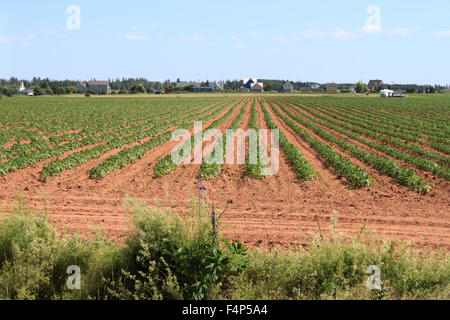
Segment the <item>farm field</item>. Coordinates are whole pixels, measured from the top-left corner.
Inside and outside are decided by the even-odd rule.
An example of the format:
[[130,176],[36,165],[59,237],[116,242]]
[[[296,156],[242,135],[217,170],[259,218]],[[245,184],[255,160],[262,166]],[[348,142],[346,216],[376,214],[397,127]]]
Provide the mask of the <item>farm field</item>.
[[[19,197],[31,208],[48,210],[52,222],[71,230],[84,233],[98,225],[112,239],[122,239],[131,226],[131,218],[122,205],[127,196],[146,201],[149,205],[172,209],[181,214],[189,210],[192,198],[199,196],[199,185],[206,187],[204,194],[220,208],[228,207],[223,217],[224,236],[252,247],[286,246],[295,243],[307,246],[306,235],[310,232],[328,232],[319,228],[328,225],[332,214],[339,212],[339,230],[356,235],[367,221],[367,227],[396,240],[414,240],[428,246],[450,249],[450,170],[449,165],[450,143],[450,95],[411,96],[404,99],[382,99],[373,97],[248,94],[244,95],[185,95],[161,97],[26,97],[0,99],[0,213],[10,213]],[[259,169],[265,166],[263,159],[259,159],[257,164],[225,165],[175,165],[169,156],[178,143],[170,140],[174,129],[184,128],[193,133],[195,121],[202,121],[204,129],[280,129],[280,161],[278,174],[264,178],[259,175]],[[206,148],[212,142],[202,142]],[[193,154],[182,154],[187,158]]]

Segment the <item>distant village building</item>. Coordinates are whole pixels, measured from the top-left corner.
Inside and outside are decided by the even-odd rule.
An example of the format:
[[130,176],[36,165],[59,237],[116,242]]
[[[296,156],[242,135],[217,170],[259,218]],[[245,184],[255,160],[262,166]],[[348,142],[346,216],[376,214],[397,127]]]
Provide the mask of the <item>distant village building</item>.
[[322,88],[321,85],[317,84],[312,84],[311,87],[312,91],[315,92],[322,92]]
[[259,81],[255,78],[245,78],[243,81],[243,87],[241,87],[241,90],[245,92],[263,92],[264,90],[264,84],[261,82],[257,82]]
[[92,91],[96,93],[103,93],[110,94],[111,92],[111,87],[108,81],[90,81],[86,82],[83,82],[79,85],[76,87],[84,93],[89,92],[87,91]]
[[384,84],[382,80],[370,80],[368,84],[368,89],[371,90],[372,90],[377,87],[381,87]]
[[209,86],[204,86],[198,85],[198,84],[193,87],[193,92],[214,92],[218,91],[223,90],[224,86],[225,85],[221,82],[217,82],[215,81],[211,83],[210,82]]
[[219,91],[224,89],[224,84],[223,82],[219,82],[215,81],[210,85],[214,90]]
[[338,85],[337,83],[327,83],[326,86],[326,93],[337,93]]
[[263,84],[261,83],[257,83],[251,87],[250,90],[252,92],[262,92],[264,91]]
[[294,91],[294,87],[288,80],[283,86],[283,92],[290,93],[292,93]]
[[18,94],[32,96],[34,95],[32,89],[26,89],[25,84],[24,86],[24,81],[20,81],[19,86],[19,90]]
[[25,89],[26,89],[23,81],[20,81],[19,86],[19,92],[25,91]]
[[250,90],[251,87],[257,83],[257,79],[255,78],[244,78],[243,83],[244,88],[246,88]]

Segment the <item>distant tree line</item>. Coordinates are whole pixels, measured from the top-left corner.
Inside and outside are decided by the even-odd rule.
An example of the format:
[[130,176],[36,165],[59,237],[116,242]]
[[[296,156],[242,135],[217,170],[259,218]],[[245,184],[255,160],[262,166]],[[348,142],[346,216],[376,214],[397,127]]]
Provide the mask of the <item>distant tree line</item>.
[[[153,93],[157,92],[166,93],[173,93],[192,92],[194,88],[193,83],[183,87],[177,86],[180,81],[179,77],[176,81],[166,80],[162,82],[149,80],[144,78],[117,78],[115,79],[108,79],[113,94]],[[79,86],[82,81],[72,80],[52,80],[45,78],[34,77],[32,80],[23,80],[24,84],[27,89],[33,89],[34,95],[57,95],[77,93],[81,93]],[[432,93],[439,90],[444,90],[450,87],[450,86],[434,85],[398,84],[385,84],[385,85],[373,88],[371,92],[379,92],[379,90],[386,88],[398,91],[403,91],[409,93],[420,92]],[[14,76],[9,79],[0,79],[0,95],[11,96],[19,91],[20,80]],[[283,86],[287,80],[259,79],[257,81],[264,82],[264,91],[282,91]],[[344,83],[338,84],[338,89],[342,92],[350,92],[350,88],[354,87],[356,92],[364,93],[369,91],[367,85],[359,81],[356,85],[351,83]],[[326,88],[325,84],[321,84],[313,82],[290,81],[293,86],[295,91],[299,91],[304,87],[309,87],[316,86],[318,90]],[[239,79],[224,81],[224,91],[229,92],[238,91],[243,85],[243,81]],[[209,86],[211,81],[207,80],[203,82],[197,82],[202,86]]]

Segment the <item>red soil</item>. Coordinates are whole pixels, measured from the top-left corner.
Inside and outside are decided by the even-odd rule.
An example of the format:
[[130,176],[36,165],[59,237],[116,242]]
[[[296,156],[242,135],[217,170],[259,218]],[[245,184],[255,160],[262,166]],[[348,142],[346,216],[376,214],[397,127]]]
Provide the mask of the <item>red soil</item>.
[[[224,165],[221,176],[201,182],[207,187],[206,195],[218,206],[223,209],[228,202],[228,208],[223,217],[222,226],[226,237],[244,242],[249,247],[273,247],[279,245],[284,247],[295,242],[306,246],[309,242],[305,236],[310,232],[326,231],[333,211],[339,212],[338,230],[357,235],[364,223],[368,222],[366,229],[372,229],[388,237],[398,240],[415,240],[429,246],[450,249],[450,222],[448,206],[450,202],[450,183],[440,180],[429,195],[421,195],[401,186],[339,150],[345,156],[368,171],[374,178],[376,182],[372,187],[359,190],[350,190],[345,184],[345,179],[337,176],[326,166],[318,154],[290,128],[266,105],[274,121],[289,141],[295,145],[318,171],[318,177],[312,181],[298,182],[285,154],[281,150],[279,173],[263,180],[252,179],[244,175],[245,165]],[[160,179],[154,179],[152,169],[158,160],[169,154],[177,143],[170,141],[155,148],[138,161],[97,181],[88,178],[87,171],[105,159],[110,153],[64,173],[44,184],[38,181],[39,175],[46,161],[0,178],[0,206],[3,212],[11,212],[14,200],[19,194],[32,209],[47,209],[51,220],[61,227],[66,227],[73,231],[86,232],[92,226],[100,226],[111,239],[122,239],[131,228],[131,217],[122,206],[127,195],[145,201],[150,205],[173,209],[180,213],[189,211],[191,199],[198,195],[198,183],[196,177],[200,165],[183,165],[171,174]],[[222,132],[228,127],[243,108],[241,102],[232,117],[219,126]],[[251,111],[250,105],[241,127],[247,130]],[[260,128],[267,128],[261,109],[258,104]],[[217,116],[221,117],[230,110],[231,106]],[[205,129],[215,119],[204,123]]]

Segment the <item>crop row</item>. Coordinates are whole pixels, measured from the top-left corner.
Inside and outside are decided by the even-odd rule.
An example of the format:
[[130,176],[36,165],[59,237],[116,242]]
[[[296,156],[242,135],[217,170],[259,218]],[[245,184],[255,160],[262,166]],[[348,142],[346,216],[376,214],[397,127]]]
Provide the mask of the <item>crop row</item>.
[[[425,149],[417,145],[402,141],[403,140],[375,132],[375,131],[366,129],[362,127],[341,121],[337,121],[328,111],[322,110],[318,113],[314,111],[317,110],[304,105],[299,106],[305,109],[310,113],[329,122],[337,125],[341,127],[347,128],[353,131],[382,141],[386,143],[398,146],[402,148],[413,152],[419,155],[432,159],[436,160],[443,164],[448,165],[450,164],[450,157]],[[328,115],[324,117],[322,114]]]
[[[117,154],[110,157],[97,166],[91,169],[89,173],[90,178],[97,179],[103,178],[107,174],[115,170],[118,170],[142,157],[150,150],[170,140],[173,132],[167,132],[162,135],[140,145],[125,149],[121,151]],[[214,117],[228,106],[226,104],[213,112],[199,119],[200,121],[209,119]],[[199,117],[197,114],[180,124],[178,128],[189,128],[193,126],[192,121]]]
[[[421,135],[414,131],[408,130],[403,130],[397,125],[402,121],[400,117],[396,122],[390,124],[386,124],[383,122],[373,120],[371,115],[365,117],[357,114],[353,115],[347,113],[344,117],[340,116],[337,110],[329,107],[325,107],[324,105],[319,105],[318,107],[326,110],[333,113],[345,121],[357,121],[361,123],[366,128],[376,131],[385,133],[391,136],[398,137],[407,141],[411,141],[430,146],[436,150],[443,152],[450,155],[450,148],[448,145],[448,138],[434,138],[430,137],[430,141],[423,139]],[[346,109],[337,109],[340,110],[345,110],[346,113],[350,110]]]
[[386,124],[390,124],[394,128],[398,128],[413,132],[419,136],[426,134],[433,136],[446,138],[446,134],[450,133],[448,125],[441,123],[428,122],[424,118],[423,113],[417,121],[415,118],[408,117],[408,114],[406,110],[398,109],[394,113],[390,113],[378,108],[378,103],[371,102],[375,104],[370,108],[353,104],[349,107],[344,105],[338,105],[334,104],[333,108],[337,110],[345,110],[346,113],[362,117],[360,116],[371,118],[372,120]]
[[[412,155],[393,148],[387,145],[373,141],[370,141],[355,133],[340,127],[338,122],[336,126],[332,120],[315,112],[306,107],[303,108],[318,118],[313,117],[303,112],[297,107],[291,105],[296,111],[304,117],[321,125],[334,130],[374,149],[382,152],[395,158],[406,162],[419,169],[427,171],[432,173],[447,180],[450,180],[450,171],[448,167],[441,167],[431,160]],[[327,121],[323,121],[317,118],[325,119]]]
[[[56,97],[44,97],[40,99],[22,99],[16,98],[5,100],[0,103],[0,120],[3,128],[24,128],[45,136],[50,137],[66,132],[75,132],[87,128],[94,128],[99,132],[112,127],[133,125],[137,121],[144,121],[150,115],[154,115],[166,110],[174,110],[194,107],[203,104],[211,105],[218,100],[211,97],[199,97],[194,99],[181,97],[175,99],[139,98],[110,98],[102,97],[93,99]],[[12,137],[20,137],[19,131]],[[0,142],[2,140],[0,131]]]
[[[133,133],[148,129],[148,127],[157,124],[161,119],[161,118],[174,113],[173,108],[169,111],[161,112],[157,115],[146,117],[146,121],[143,122],[142,119],[135,120],[135,123],[127,123],[112,127],[105,127],[104,129],[94,128],[86,128],[77,133],[72,133],[50,137],[47,141],[41,134],[34,138],[30,138],[31,142],[25,144],[17,143],[9,148],[0,150],[0,159],[8,158],[12,158],[16,156],[22,156],[47,148],[52,148],[66,141],[72,141],[89,137],[101,135],[108,133],[117,136],[121,136],[126,134]],[[205,108],[201,106],[195,109]],[[100,130],[106,130],[103,132]]]
[[354,188],[361,188],[370,186],[372,183],[372,179],[368,173],[363,169],[355,165],[349,160],[343,157],[330,146],[324,144],[314,138],[297,125],[293,120],[285,115],[270,101],[268,102],[275,113],[304,140],[313,148],[317,151],[320,156],[325,160],[326,164],[333,167],[336,173],[345,176],[346,179],[349,185]]
[[6,162],[0,163],[0,175],[5,175],[8,173],[16,171],[27,167],[33,164],[47,159],[60,156],[67,152],[81,148],[89,145],[101,143],[122,136],[136,133],[133,128],[130,128],[115,132],[103,134],[99,136],[93,136],[77,141],[73,141],[68,143],[46,148],[29,154],[24,154],[14,159],[12,159]]
[[269,112],[263,103],[261,105],[262,111],[263,111],[268,128],[275,130],[279,130],[279,139],[280,145],[286,155],[288,160],[293,167],[299,181],[313,179],[317,176],[317,172],[313,166],[309,162],[299,150],[298,148],[288,141],[284,134],[277,126],[273,121]]
[[376,169],[380,172],[384,173],[393,178],[400,184],[406,186],[415,191],[422,193],[426,193],[431,191],[431,186],[425,181],[415,174],[412,170],[402,166],[400,164],[393,160],[378,156],[370,152],[361,149],[345,140],[339,138],[296,115],[286,107],[282,105],[280,105],[284,112],[297,121],[312,130],[318,135],[324,139],[337,145],[341,148],[350,152],[355,157]]
[[[160,178],[172,172],[180,165],[173,162],[173,159],[171,153],[157,162],[154,168],[154,172],[153,176],[156,178]],[[189,140],[184,143],[181,147],[174,151],[174,153],[178,154],[182,160],[191,155],[192,150],[194,149],[197,143],[202,143],[201,139],[196,140],[194,134]],[[235,104],[224,116],[217,119],[205,130],[212,128],[218,128],[218,126],[229,118],[233,114],[235,110],[241,103],[241,101]],[[190,151],[187,153],[183,152],[186,150]],[[213,116],[217,116],[220,112],[219,112]],[[229,106],[225,105],[224,109]]]
[[50,143],[57,144],[67,141],[71,141],[83,138],[90,136],[99,134],[100,130],[110,131],[110,132],[123,129],[127,127],[137,127],[144,128],[149,126],[149,124],[153,124],[165,118],[169,118],[175,113],[179,113],[183,112],[187,110],[193,111],[197,110],[201,110],[207,106],[211,106],[211,104],[202,104],[198,106],[193,108],[186,105],[179,105],[175,107],[170,107],[152,111],[150,114],[142,118],[139,118],[112,126],[105,125],[100,128],[84,128],[80,131],[76,133],[69,133],[61,135],[51,136],[49,139]]
[[[343,116],[338,114],[337,111],[323,105],[315,106],[313,108],[322,112],[327,112],[327,115],[344,122],[353,124],[358,126],[372,131],[378,133],[386,135],[390,137],[396,137],[405,140],[407,144],[408,141],[415,142],[424,145],[428,145],[434,149],[445,153],[450,155],[450,147],[440,143],[432,142],[425,141],[407,133],[395,131],[385,127],[381,126],[374,122],[369,119],[363,119],[359,117],[347,115]],[[311,107],[313,105],[309,104],[307,105]]]
[[[203,161],[200,167],[197,177],[201,179],[204,178],[212,178],[220,175],[222,170],[223,164],[219,163],[208,163],[207,161]],[[239,114],[230,126],[230,130],[237,130],[240,126],[246,113],[249,104],[249,100],[247,100],[241,110]],[[225,160],[227,147],[227,135],[223,135],[224,160]]]
[[250,137],[249,142],[249,153],[246,157],[246,167],[245,172],[248,176],[259,179],[263,179],[266,178],[267,166],[267,160],[265,156],[265,151],[260,143],[259,138],[259,132],[260,134],[258,119],[259,119],[257,107],[257,101],[258,100],[254,99],[251,109],[251,115],[249,125],[249,127],[255,135],[255,140]]

